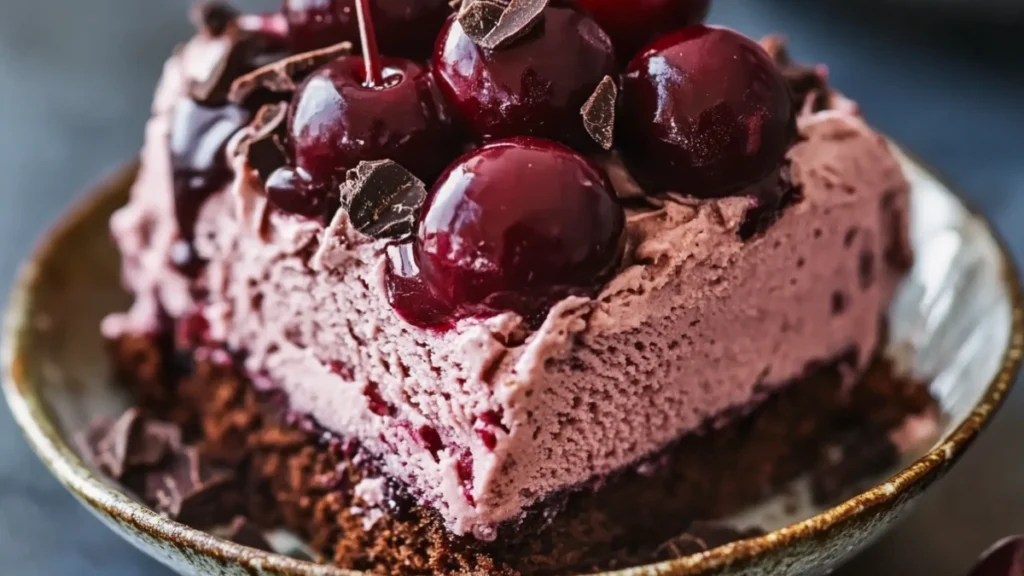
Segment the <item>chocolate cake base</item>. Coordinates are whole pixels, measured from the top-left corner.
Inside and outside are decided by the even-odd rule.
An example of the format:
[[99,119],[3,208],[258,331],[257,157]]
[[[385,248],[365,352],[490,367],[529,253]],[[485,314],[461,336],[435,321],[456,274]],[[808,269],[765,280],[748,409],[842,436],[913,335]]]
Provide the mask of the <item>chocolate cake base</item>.
[[243,514],[265,528],[285,527],[305,538],[322,559],[350,569],[397,575],[444,574],[550,574],[619,568],[692,553],[744,536],[708,523],[757,502],[804,473],[811,472],[816,497],[823,502],[838,500],[865,478],[895,463],[899,455],[889,436],[910,415],[934,412],[934,403],[924,386],[895,376],[886,362],[879,360],[856,386],[843,385],[843,377],[856,358],[856,350],[824,365],[809,368],[807,376],[768,399],[754,411],[685,438],[632,469],[594,482],[573,492],[552,496],[515,526],[504,526],[493,543],[451,535],[433,511],[416,505],[396,482],[387,482],[380,502],[364,502],[355,488],[364,478],[378,478],[375,462],[356,443],[327,434],[313,422],[289,413],[283,397],[257,391],[224,350],[176,346],[172,337],[130,337],[111,344],[119,377],[132,389],[144,417],[171,421],[182,428],[185,443],[195,445],[207,464],[235,472],[219,507],[188,521],[203,529]]

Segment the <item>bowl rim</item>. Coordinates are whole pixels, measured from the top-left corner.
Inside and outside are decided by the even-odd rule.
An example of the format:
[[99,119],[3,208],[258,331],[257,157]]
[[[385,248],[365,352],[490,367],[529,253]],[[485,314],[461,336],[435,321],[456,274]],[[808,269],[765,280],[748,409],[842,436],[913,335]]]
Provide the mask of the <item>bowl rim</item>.
[[[49,259],[62,238],[90,213],[113,201],[131,185],[140,163],[136,160],[114,171],[73,204],[47,232],[17,273],[7,305],[0,334],[0,367],[4,394],[24,437],[52,474],[95,513],[111,517],[156,540],[170,542],[224,562],[292,576],[350,576],[366,574],[268,552],[255,550],[173,521],[137,501],[93,472],[61,436],[36,386],[27,380],[23,352],[29,336],[30,316],[43,263]],[[637,576],[659,574],[682,576],[706,574],[833,530],[868,516],[874,509],[895,502],[901,495],[926,487],[943,474],[964,453],[1002,405],[1016,379],[1024,354],[1024,298],[1019,274],[1005,242],[993,225],[941,174],[900,147],[893,147],[950,191],[996,242],[1003,274],[1001,280],[1011,299],[1011,330],[1007,348],[1003,351],[1000,367],[971,413],[939,444],[886,481],[812,517],[767,534],[718,547],[696,555],[604,573],[604,576]]]

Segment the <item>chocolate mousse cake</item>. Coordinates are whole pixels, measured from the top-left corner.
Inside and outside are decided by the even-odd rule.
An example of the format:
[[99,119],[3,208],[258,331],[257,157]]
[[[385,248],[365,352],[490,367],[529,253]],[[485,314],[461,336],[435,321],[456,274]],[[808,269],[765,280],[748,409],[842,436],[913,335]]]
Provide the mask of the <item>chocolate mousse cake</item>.
[[[924,387],[893,375],[881,358],[887,306],[913,260],[908,235],[909,186],[893,153],[850,102],[828,86],[825,71],[792,63],[778,38],[756,42],[732,30],[704,25],[710,2],[577,0],[286,0],[277,14],[242,14],[215,2],[194,9],[198,33],[171,56],[159,85],[131,200],[110,222],[135,305],[103,322],[118,373],[139,399],[131,426],[174,426],[178,435],[157,452],[142,440],[93,442],[122,446],[115,474],[165,513],[191,509],[189,524],[215,524],[243,515],[264,528],[285,527],[303,537],[322,561],[387,574],[544,574],[627,566],[687,554],[741,536],[713,523],[809,472],[820,500],[833,500],[927,434],[935,411]],[[188,451],[192,468],[221,471],[158,494],[147,489],[175,447]],[[201,491],[220,490],[219,508],[195,512]]]

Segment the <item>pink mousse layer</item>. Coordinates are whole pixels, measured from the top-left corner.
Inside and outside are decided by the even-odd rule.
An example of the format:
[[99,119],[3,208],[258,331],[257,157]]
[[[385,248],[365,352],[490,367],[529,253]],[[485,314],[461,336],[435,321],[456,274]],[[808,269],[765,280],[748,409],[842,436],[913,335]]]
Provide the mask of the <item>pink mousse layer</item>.
[[436,509],[455,533],[491,539],[498,524],[518,518],[524,509],[556,491],[569,489],[637,462],[683,436],[755,403],[805,373],[809,366],[855,347],[860,353],[855,379],[879,345],[880,323],[902,272],[885,257],[889,249],[906,249],[908,186],[885,142],[858,117],[838,111],[804,115],[799,122],[802,141],[789,152],[793,179],[804,196],[762,235],[742,242],[736,230],[753,201],[743,197],[710,202],[667,201],[662,209],[628,212],[628,250],[623,267],[596,298],[570,298],[554,306],[542,327],[532,332],[514,313],[463,323],[444,335],[420,330],[403,322],[387,304],[383,284],[388,248],[354,231],[343,211],[327,226],[280,213],[268,207],[259,179],[240,157],[232,157],[236,181],[205,204],[197,226],[197,250],[211,261],[199,280],[207,290],[203,302],[192,301],[190,283],[169,264],[169,253],[177,236],[167,141],[171,109],[185,93],[189,50],[168,62],[148,126],[142,167],[129,204],[116,214],[111,225],[124,257],[124,282],[137,296],[132,311],[105,321],[106,335],[156,331],[159,309],[177,318],[200,309],[211,323],[213,338],[248,353],[247,368],[257,382],[270,382],[286,392],[293,408],[343,436],[356,438],[380,458],[384,472],[405,482],[415,496]]

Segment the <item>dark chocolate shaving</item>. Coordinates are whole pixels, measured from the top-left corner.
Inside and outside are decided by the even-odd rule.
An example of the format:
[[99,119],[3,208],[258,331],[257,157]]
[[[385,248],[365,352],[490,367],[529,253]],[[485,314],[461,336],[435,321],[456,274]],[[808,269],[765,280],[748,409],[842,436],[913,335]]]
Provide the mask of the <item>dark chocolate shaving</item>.
[[125,412],[122,416],[112,423],[106,435],[100,441],[97,446],[99,449],[97,461],[101,469],[115,479],[121,479],[125,473],[128,464],[129,452],[133,438],[138,436],[139,426],[139,415],[137,409],[132,408]]
[[530,32],[543,16],[544,9],[548,6],[549,0],[511,0],[506,3],[494,0],[474,0],[470,2],[463,2],[458,18],[466,34],[481,47],[492,50],[506,47]]
[[293,93],[303,78],[317,68],[341,56],[351,54],[353,45],[349,42],[343,42],[332,46],[284,58],[235,78],[230,87],[227,97],[232,103],[242,103],[255,93],[264,90],[275,93]]
[[113,478],[120,480],[136,468],[157,465],[166,455],[173,439],[152,428],[152,423],[143,421],[137,409],[131,408],[115,421],[106,420],[99,422],[88,430],[82,443],[83,447],[94,464],[103,472]]
[[605,150],[610,150],[613,146],[616,105],[618,94],[618,88],[614,79],[609,76],[605,76],[581,110],[584,126],[590,136]]
[[349,170],[347,180],[341,187],[341,199],[343,208],[347,211],[354,227],[361,232],[376,239],[400,240],[411,236],[414,230],[415,218],[426,198],[427,192],[424,184],[402,166],[389,160],[360,163],[354,170]]
[[131,489],[141,494],[144,501],[171,517],[196,527],[208,527],[227,520],[230,516],[224,517],[224,499],[233,481],[230,471],[213,467],[200,454],[196,447],[183,445],[181,427],[175,424],[146,418],[135,408],[131,408],[115,421],[105,420],[89,428],[85,438],[88,455],[97,467],[113,478],[122,481]]
[[146,476],[144,484],[144,498],[161,512],[165,513],[172,518],[192,526],[207,526],[215,522],[225,490],[230,487],[232,477],[227,471],[213,469],[200,455],[196,447],[186,447],[171,455],[167,466],[153,471]]
[[264,184],[275,170],[287,164],[288,160],[286,149],[283,142],[288,106],[284,101],[266,105],[260,108],[249,128],[249,133],[240,144],[240,152],[246,156],[249,166],[257,171]]
[[218,37],[225,33],[229,25],[233,23],[238,16],[238,12],[232,7],[222,2],[214,1],[205,1],[194,4],[189,17],[199,33],[211,37]]
[[549,0],[511,0],[501,15],[494,29],[489,32],[481,45],[486,48],[493,49],[505,47],[530,32],[540,20]]
[[207,105],[223,105],[227,103],[230,90],[235,80],[251,71],[281,58],[281,53],[268,46],[266,39],[257,34],[239,30],[233,23],[229,23],[218,37],[199,40],[206,43],[199,49],[210,50],[206,57],[217,58],[209,74],[206,78],[192,82],[189,88],[191,98]]
[[465,34],[476,43],[482,46],[486,37],[496,26],[506,6],[497,0],[468,0],[460,3],[457,19]]
[[236,516],[228,527],[224,537],[229,540],[238,544],[252,548],[269,552],[273,552],[272,547],[258,526],[246,517],[242,516]]
[[[188,90],[191,99],[201,103],[221,103],[228,90],[231,74],[230,70],[233,62],[237,63],[240,51],[239,39],[236,35],[207,40],[207,44],[201,48],[210,52],[219,51],[216,55],[216,63],[205,78],[192,80]],[[213,53],[206,56],[213,59]]]
[[826,75],[821,68],[801,65],[794,61],[787,48],[785,38],[777,35],[771,35],[762,39],[760,43],[779,67],[788,85],[793,96],[794,109],[799,113],[809,107],[809,111],[815,112],[827,109],[831,107],[834,95],[828,84]]

